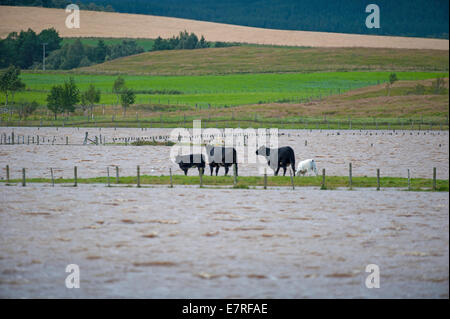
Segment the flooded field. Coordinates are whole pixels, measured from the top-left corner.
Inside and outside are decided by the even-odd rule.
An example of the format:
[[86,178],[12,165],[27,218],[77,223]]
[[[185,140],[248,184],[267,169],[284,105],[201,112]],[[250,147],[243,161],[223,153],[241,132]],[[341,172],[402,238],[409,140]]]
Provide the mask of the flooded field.
[[[55,169],[55,177],[71,178],[73,173],[73,166],[78,166],[79,177],[106,176],[106,166],[119,166],[121,176],[135,175],[137,165],[141,166],[141,174],[152,175],[168,175],[170,167],[175,174],[182,174],[181,170],[169,160],[170,146],[82,145],[87,131],[90,138],[101,135],[109,143],[114,141],[121,142],[128,137],[153,139],[170,135],[170,129],[103,128],[4,128],[0,129],[0,136],[10,136],[13,131],[21,142],[24,135],[25,145],[0,145],[0,178],[6,178],[5,165],[11,165],[11,178],[20,178],[21,168],[27,168],[27,177],[50,177],[50,168]],[[348,163],[353,163],[353,176],[375,176],[377,168],[380,168],[382,176],[406,177],[409,168],[413,177],[431,178],[433,166],[437,168],[437,178],[442,179],[449,179],[449,136],[447,131],[350,131],[280,130],[279,146],[293,146],[297,162],[309,158],[315,158],[319,170],[325,167],[328,175],[348,175]],[[258,175],[258,164],[248,164],[245,158],[239,158],[239,174],[243,176]],[[39,145],[26,145],[28,136],[39,136],[41,141]],[[189,175],[199,174],[196,170],[190,170]],[[65,145],[66,135],[69,139],[69,145]],[[221,168],[220,175],[224,172]]]
[[[0,297],[43,297],[86,298],[109,297],[182,298],[301,298],[323,297],[402,298],[449,298],[449,193],[387,191],[322,191],[304,188],[293,191],[288,189],[251,190],[221,189],[200,189],[196,187],[108,188],[102,185],[83,185],[77,188],[34,184],[24,187],[0,186]],[[80,289],[66,289],[65,283],[67,264],[78,264],[80,269]],[[380,269],[380,289],[367,289],[364,282],[369,274],[364,271],[368,264],[377,264]]]
[[[449,298],[449,193],[361,190],[325,191],[309,188],[273,188],[266,190],[223,189],[188,187],[106,187],[102,185],[82,185],[78,188],[29,183],[26,188],[0,185],[0,297],[49,297],[224,298],[308,298],[312,297],[415,298]],[[6,164],[11,168],[11,178],[21,178],[21,168],[27,168],[27,177],[50,177],[50,168],[54,169],[56,177],[72,178],[73,166],[78,166],[78,177],[106,176],[106,166],[120,166],[120,176],[135,175],[138,164],[143,175],[168,175],[169,167],[177,175],[182,171],[169,160],[170,146],[82,145],[86,134],[106,138],[106,143],[123,142],[127,137],[163,140],[171,133],[169,129],[0,128],[2,139],[13,132],[25,145],[0,145],[0,179],[6,178]],[[326,168],[328,175],[348,175],[348,163],[353,163],[353,176],[374,176],[377,167],[381,169],[381,175],[405,177],[409,168],[413,177],[431,178],[433,166],[437,168],[438,178],[449,179],[448,131],[350,131],[282,130],[279,137],[279,146],[293,146],[298,161],[308,158],[315,158],[319,170]],[[69,264],[80,265],[81,289],[65,288],[66,268]],[[369,263],[380,266],[380,289],[367,289],[364,282],[369,274],[364,271]],[[258,175],[258,164],[246,164],[246,158],[240,158],[239,175]],[[39,136],[41,145],[28,144],[28,136]],[[194,168],[188,175],[198,174]]]

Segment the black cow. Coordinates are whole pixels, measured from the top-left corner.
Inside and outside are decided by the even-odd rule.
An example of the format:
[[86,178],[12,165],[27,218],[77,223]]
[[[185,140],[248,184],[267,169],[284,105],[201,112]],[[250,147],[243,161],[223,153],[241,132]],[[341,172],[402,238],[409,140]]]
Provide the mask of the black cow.
[[283,176],[285,176],[287,166],[291,165],[293,174],[295,177],[295,155],[293,149],[289,146],[276,149],[272,149],[261,146],[256,152],[257,155],[260,155],[265,157],[270,168],[274,170],[276,177],[281,166],[284,170]]
[[180,156],[176,156],[175,162],[179,165],[180,169],[184,171],[185,175],[187,175],[188,171],[188,169],[193,167],[197,167],[200,173],[200,169],[204,170],[205,166],[205,162],[204,157],[202,154],[191,154],[189,155]]
[[231,147],[229,148],[218,146],[207,145],[205,146],[210,168],[211,177],[212,176],[214,167],[216,168],[216,175],[217,177],[220,166],[223,166],[225,169],[225,177],[228,173],[229,167],[234,164],[236,165],[236,175],[238,175],[237,154],[236,150]]

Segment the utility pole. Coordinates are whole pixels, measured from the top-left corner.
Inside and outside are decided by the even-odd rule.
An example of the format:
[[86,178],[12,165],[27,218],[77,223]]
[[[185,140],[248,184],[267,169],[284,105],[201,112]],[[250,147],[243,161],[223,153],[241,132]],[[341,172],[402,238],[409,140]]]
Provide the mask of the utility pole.
[[44,43],[42,44],[43,46],[43,71],[45,71],[45,46],[49,44],[48,43]]

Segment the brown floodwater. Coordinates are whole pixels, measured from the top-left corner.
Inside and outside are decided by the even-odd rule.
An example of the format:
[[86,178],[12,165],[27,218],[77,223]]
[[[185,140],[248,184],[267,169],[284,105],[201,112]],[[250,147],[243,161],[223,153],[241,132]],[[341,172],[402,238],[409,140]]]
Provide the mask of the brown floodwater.
[[[103,185],[81,185],[77,188],[36,184],[25,187],[0,186],[0,297],[5,298],[95,298],[104,297],[163,298],[318,298],[344,297],[365,298],[449,298],[449,193],[359,190],[349,191],[322,191],[310,188],[254,190],[220,189],[189,187],[151,187],[147,188],[121,187],[108,188]],[[80,289],[67,289],[65,285],[67,264],[77,264],[80,269]],[[377,264],[380,269],[380,289],[366,289],[367,264]],[[3,147],[1,151],[37,149],[38,157],[44,157],[44,147]],[[383,137],[383,142],[392,144],[398,137]],[[101,147],[78,148],[101,153]],[[67,156],[62,150],[49,157]]]
[[[170,147],[162,146],[110,146],[82,145],[86,131],[90,138],[102,135],[108,143],[115,142],[123,142],[126,137],[153,139],[170,135],[170,129],[105,128],[15,128],[1,127],[0,136],[4,134],[8,136],[14,131],[16,138],[24,136],[26,144],[29,136],[40,136],[41,141],[40,145],[0,145],[0,178],[5,178],[6,174],[5,166],[10,165],[12,178],[21,178],[21,168],[27,168],[27,177],[50,177],[50,168],[54,169],[56,178],[62,177],[69,178],[73,176],[73,166],[78,166],[78,177],[106,176],[106,166],[119,166],[121,176],[136,175],[136,166],[140,165],[141,173],[148,175],[168,175],[170,167],[175,174],[183,174],[179,167],[169,160]],[[315,158],[319,172],[324,167],[328,175],[347,175],[349,162],[353,163],[353,176],[376,176],[376,168],[381,169],[381,176],[389,176],[406,177],[409,168],[413,177],[432,178],[433,167],[437,167],[437,178],[449,179],[449,131],[375,131],[280,130],[279,146],[289,145],[294,149],[297,162],[309,158]],[[239,175],[257,175],[262,172],[255,163],[248,163],[245,156],[239,159]],[[188,175],[198,175],[197,169],[191,169]],[[70,145],[55,145],[65,143],[66,135]],[[222,168],[219,173],[224,173]]]

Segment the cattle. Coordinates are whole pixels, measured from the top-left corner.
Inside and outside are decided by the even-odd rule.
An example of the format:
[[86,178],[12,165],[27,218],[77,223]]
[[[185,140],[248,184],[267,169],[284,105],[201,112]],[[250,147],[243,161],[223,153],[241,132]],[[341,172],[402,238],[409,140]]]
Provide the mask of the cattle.
[[309,159],[302,161],[298,164],[297,171],[297,175],[304,175],[309,172],[314,172],[316,176],[318,175],[317,170],[316,164],[314,160],[315,159]]
[[216,177],[218,174],[219,169],[222,165],[225,169],[225,176],[227,176],[230,167],[234,164],[236,165],[236,175],[238,175],[237,153],[234,147],[224,147],[220,146],[206,145],[206,152],[208,159],[208,164],[209,162],[211,177],[213,174],[213,169],[216,168]]
[[186,176],[188,172],[188,169],[193,167],[197,167],[200,173],[201,168],[204,172],[205,164],[204,156],[201,154],[191,154],[189,155],[181,155],[176,156],[175,161],[179,166],[184,172]]
[[283,176],[285,176],[287,166],[291,165],[293,173],[295,177],[295,155],[293,149],[289,146],[276,149],[272,149],[262,146],[256,152],[256,154],[265,157],[270,168],[274,170],[276,176],[278,176],[279,169],[282,167],[284,171]]

